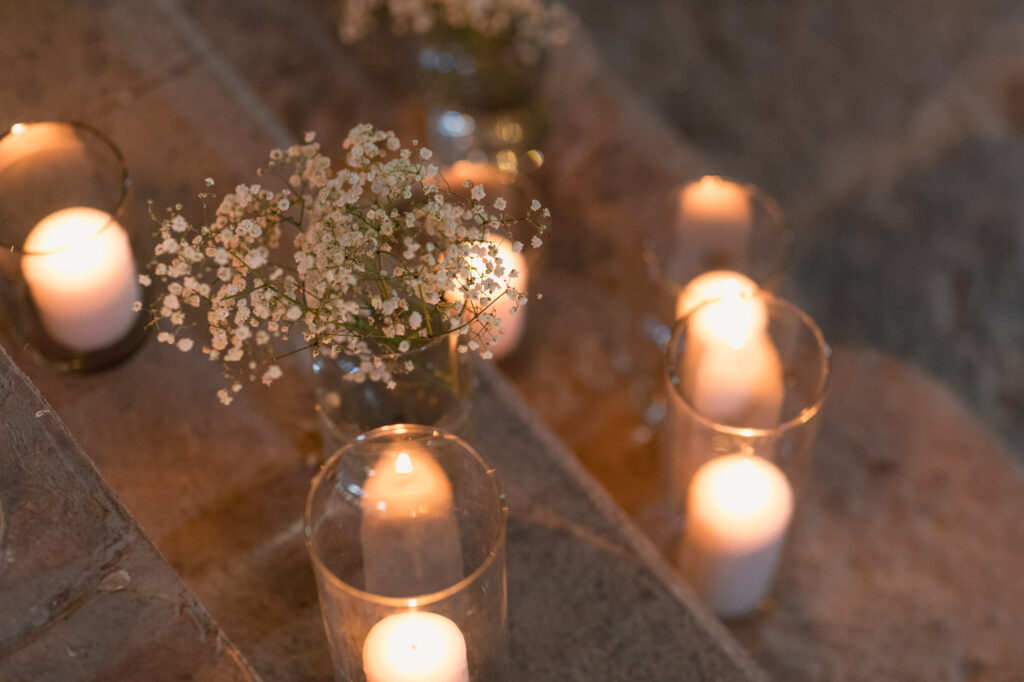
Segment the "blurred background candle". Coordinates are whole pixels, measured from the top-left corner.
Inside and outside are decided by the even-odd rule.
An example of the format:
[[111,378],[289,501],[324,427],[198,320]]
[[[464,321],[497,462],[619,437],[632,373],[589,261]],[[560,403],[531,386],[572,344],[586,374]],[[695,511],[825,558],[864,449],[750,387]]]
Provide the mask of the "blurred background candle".
[[455,623],[443,616],[432,613],[412,611],[384,618],[371,629],[365,641],[363,651],[363,665],[367,682],[469,682],[465,637]]
[[142,296],[127,232],[108,213],[88,207],[73,207],[58,211],[46,217],[33,228],[24,242],[23,274],[31,296],[45,328],[55,341],[74,351],[87,352],[111,346],[128,334],[138,318],[132,306]]
[[403,443],[383,454],[372,469],[363,488],[361,537],[365,590],[375,594],[393,596],[430,593],[456,584],[464,575],[457,523],[454,514],[451,482],[430,452],[412,443]]
[[[504,172],[492,163],[466,160],[461,160],[440,171],[451,190],[465,197],[469,197],[469,189],[464,186],[466,180],[483,186],[486,192],[485,205],[492,206],[494,198],[500,197],[506,200],[505,213],[509,215],[525,215],[527,209],[523,192],[512,183],[517,176]],[[495,360],[502,360],[512,355],[522,342],[526,327],[526,309],[513,298],[503,294],[487,311],[500,319],[502,331],[497,341],[489,346]],[[513,251],[513,240],[506,235],[489,234],[487,239],[497,245],[499,255],[507,273],[516,272],[517,276],[508,278],[508,285],[527,296],[529,283],[529,265],[522,252]]]
[[684,229],[705,229],[746,234],[751,226],[752,216],[749,190],[743,186],[716,176],[704,176],[700,180],[685,185],[679,194],[679,214],[680,226]]
[[689,487],[686,505],[686,525],[680,559],[681,571],[698,594],[720,617],[736,617],[751,613],[770,591],[794,508],[793,491],[785,476],[775,465],[763,458],[735,454],[712,459],[697,470]]
[[[669,270],[677,274],[688,273],[690,277],[707,270],[722,267],[746,269],[750,259],[751,241],[754,230],[754,219],[751,190],[746,186],[715,176],[706,176],[685,185],[678,192],[672,253],[661,256],[671,264]],[[675,280],[680,283],[687,280]]]
[[[488,346],[495,360],[501,360],[511,355],[518,347],[524,337],[526,326],[526,309],[517,299],[506,292],[497,292],[491,301],[480,301],[476,304],[487,313],[496,316],[502,324],[500,333],[495,330],[497,339]],[[487,235],[487,240],[497,246],[497,256],[502,261],[503,274],[497,278],[524,295],[528,295],[529,267],[523,253],[514,251],[508,239],[499,235]],[[479,276],[486,271],[487,265],[484,261],[485,256],[470,254],[468,268]],[[480,334],[482,326],[475,322],[471,328],[476,333]],[[456,290],[454,295],[461,300],[462,294],[461,290]]]
[[[500,297],[487,311],[500,319],[502,331],[497,341],[489,347],[495,359],[500,360],[509,356],[517,349],[525,333],[526,321],[526,310],[516,298],[506,294]],[[529,271],[527,262],[522,253],[513,251],[511,243],[506,239],[496,235],[489,235],[487,239],[498,246],[498,257],[502,260],[509,286],[527,296],[529,283]],[[518,274],[514,277],[509,276],[513,272]]]
[[[82,142],[76,134],[75,129],[64,123],[50,122],[18,123],[11,126],[9,135],[4,142],[4,152],[0,159],[0,173],[24,173],[25,169],[16,167],[28,160],[31,165],[47,164],[54,159],[60,159],[60,166],[66,167],[72,163],[83,163],[86,150]],[[26,183],[20,190],[31,191],[30,183]],[[54,178],[58,183],[65,178]]]
[[730,296],[752,296],[759,290],[756,283],[748,277],[736,272],[724,270],[717,270],[705,273],[691,280],[679,294],[676,305],[676,319],[680,319],[688,315],[701,304],[711,300]]
[[512,198],[506,188],[511,187],[511,183],[515,180],[515,175],[502,171],[499,167],[492,163],[484,161],[460,160],[449,166],[442,169],[441,173],[452,190],[460,191],[467,180],[477,184],[484,185],[489,197],[501,196],[511,203]]
[[755,428],[773,428],[779,423],[784,395],[784,380],[782,367],[777,350],[767,336],[757,335],[738,348],[728,345],[707,347],[696,363],[692,377],[693,385],[694,407],[702,414],[718,422]]
[[785,392],[782,366],[776,349],[767,332],[767,313],[764,303],[756,297],[757,285],[741,274],[725,271],[714,271],[698,277],[685,288],[678,298],[677,309],[682,316],[692,315],[689,324],[689,339],[684,358],[684,375],[687,393],[692,396],[695,409],[712,420],[758,428],[771,428],[778,424]]

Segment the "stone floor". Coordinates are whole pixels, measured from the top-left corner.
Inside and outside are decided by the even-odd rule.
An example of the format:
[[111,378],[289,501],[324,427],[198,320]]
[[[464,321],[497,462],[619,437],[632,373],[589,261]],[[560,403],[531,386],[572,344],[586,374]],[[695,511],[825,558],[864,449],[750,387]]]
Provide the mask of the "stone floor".
[[[969,591],[993,575],[1019,595],[1017,543],[1020,477],[999,448],[972,419],[973,411],[1020,453],[1024,428],[1024,305],[1020,299],[1023,205],[1024,19],[1019,2],[898,0],[824,4],[798,0],[768,5],[734,0],[616,2],[573,0],[600,58],[625,86],[582,64],[589,82],[554,83],[548,96],[564,107],[585,88],[593,111],[553,122],[551,159],[539,178],[557,217],[540,283],[546,299],[531,308],[527,347],[503,369],[628,512],[637,512],[647,500],[657,464],[639,398],[622,388],[635,372],[633,302],[644,296],[636,251],[651,199],[696,172],[717,171],[758,182],[780,200],[799,236],[784,292],[810,311],[833,343],[859,342],[891,352],[924,370],[918,373],[885,359],[844,366],[851,390],[833,397],[838,416],[855,404],[854,421],[822,435],[821,485],[809,499],[811,539],[783,579],[774,621],[734,630],[776,679],[915,679],[915,658],[891,650],[905,642],[940,669],[928,679],[1011,680],[1012,647],[965,644],[973,628],[985,642],[1004,642],[1016,615],[992,587]],[[143,40],[123,27],[140,20],[196,39],[189,53],[163,46],[84,54],[38,51],[14,57],[37,60],[50,72],[104,73],[103,62],[160,55],[162,64],[117,63],[113,82],[71,78],[51,115],[107,116],[139,140],[148,140],[122,110],[134,99],[174,130],[203,129],[188,106],[163,101],[155,85],[173,77],[190,97],[210,96],[193,74],[197,62],[226,74],[219,85],[259,96],[256,106],[283,138],[313,128],[329,146],[362,118],[408,130],[409,111],[352,63],[333,38],[334,0],[247,0],[247,4],[167,0],[111,0],[81,25],[70,26],[58,11],[22,31],[92,32],[100,45]],[[212,161],[194,176],[243,177],[254,165],[250,127],[234,131],[246,144],[210,134],[151,140],[146,144],[194,146]],[[23,70],[0,73],[0,84],[23,95],[19,110],[43,111]],[[869,400],[873,386],[892,376],[911,377],[915,388]],[[932,398],[943,409],[911,413],[914,429],[902,429],[897,408]],[[191,187],[138,187],[141,195],[190,196]],[[950,443],[975,456],[970,467],[948,447],[940,458],[928,451]],[[968,540],[969,561],[960,561],[951,528]],[[926,377],[936,376],[958,392],[968,411]],[[905,552],[893,559],[885,543],[900,543]],[[137,177],[158,177],[158,169],[142,167]],[[226,113],[210,130],[233,125]],[[284,38],[301,30],[301,45]],[[929,418],[948,430],[929,429]]]
[[1024,133],[1024,4],[1013,0],[869,0],[853,3],[824,3],[808,0],[762,3],[727,0],[609,2],[605,0],[569,0],[593,38],[603,61],[721,172],[752,181],[776,196],[790,217],[799,238],[785,293],[808,309],[832,342],[866,342],[895,354],[944,381],[966,401],[1024,458]]

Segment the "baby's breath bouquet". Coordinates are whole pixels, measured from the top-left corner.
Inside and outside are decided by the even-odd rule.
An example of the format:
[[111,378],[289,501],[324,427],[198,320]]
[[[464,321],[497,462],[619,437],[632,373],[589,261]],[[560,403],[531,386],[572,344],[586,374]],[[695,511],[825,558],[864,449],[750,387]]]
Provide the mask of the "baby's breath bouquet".
[[[415,351],[439,338],[458,336],[458,352],[476,352],[486,357],[501,328],[491,309],[503,295],[525,304],[525,295],[509,285],[519,275],[504,266],[493,235],[511,240],[512,228],[525,224],[532,235],[529,247],[540,246],[548,212],[535,199],[525,215],[509,215],[501,198],[486,203],[485,187],[466,184],[469,192],[453,190],[432,163],[429,149],[403,146],[395,134],[364,124],[352,129],[344,143],[345,162],[337,171],[309,133],[304,144],[271,152],[268,165],[260,171],[260,184],[240,185],[223,198],[206,224],[192,225],[177,206],[159,221],[159,240],[149,274],[141,282],[161,291],[155,298],[155,323],[161,327],[158,339],[188,352],[196,348],[223,367],[229,385],[218,393],[226,405],[247,380],[270,384],[283,374],[278,362],[284,340],[300,338],[302,348],[326,358],[348,357],[356,359],[343,378],[354,383],[377,382],[391,389],[402,374],[413,370]],[[205,207],[213,197],[212,190],[202,195]],[[514,240],[514,251],[528,246]]]

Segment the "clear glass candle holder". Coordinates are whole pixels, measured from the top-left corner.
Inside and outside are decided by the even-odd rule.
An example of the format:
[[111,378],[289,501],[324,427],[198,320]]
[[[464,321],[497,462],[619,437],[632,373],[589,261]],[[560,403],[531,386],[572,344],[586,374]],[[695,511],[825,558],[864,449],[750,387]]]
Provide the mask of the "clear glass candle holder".
[[127,206],[130,183],[123,155],[107,136],[86,124],[67,122],[16,123],[0,140],[0,273],[4,279],[0,284],[5,332],[12,342],[25,348],[37,358],[65,370],[93,370],[112,364],[131,354],[144,337],[144,315],[134,307],[142,298]]
[[508,673],[505,538],[507,518],[506,500],[493,471],[467,443],[444,431],[417,425],[390,425],[363,434],[338,451],[314,480],[305,511],[305,536],[316,576],[323,618],[337,679],[352,682],[395,682],[399,681],[464,682],[505,681]]
[[792,232],[781,209],[773,199],[754,185],[709,174],[673,189],[662,205],[662,217],[653,233],[645,239],[643,253],[654,294],[655,307],[653,318],[646,321],[647,332],[661,347],[667,341],[683,289],[695,278],[710,271],[731,271],[749,278],[761,289],[773,291],[781,281],[787,267],[792,247]]
[[771,290],[779,282],[787,266],[792,246],[792,233],[781,209],[773,199],[755,185],[715,175],[707,175],[673,189],[663,205],[664,216],[655,232],[649,236],[645,256],[653,276],[663,283],[681,288],[698,275],[711,270],[731,270],[751,278],[762,288]]
[[669,507],[683,532],[668,549],[683,574],[706,603],[723,618],[741,617],[754,611],[770,591],[792,521],[798,494],[806,478],[818,424],[817,417],[829,391],[832,352],[814,321],[795,305],[764,292],[729,296],[705,302],[675,324],[666,352],[669,405],[662,450]]
[[661,357],[670,336],[673,323],[684,314],[684,299],[689,297],[688,287],[699,278],[711,275],[733,275],[756,289],[774,291],[783,279],[792,249],[793,234],[782,211],[773,199],[754,185],[713,175],[708,175],[674,188],[665,196],[658,209],[659,218],[643,242],[642,251],[645,262],[649,294],[637,309],[633,329],[637,354],[637,392],[645,408],[645,420],[652,426],[659,425],[666,414],[668,399],[663,390]]
[[523,64],[512,46],[474,45],[457,32],[442,30],[423,37],[417,60],[419,69],[417,81],[425,122],[424,138],[439,162],[449,164],[461,159],[488,160],[512,175],[533,171],[543,164],[543,155],[537,148],[543,133],[544,120],[535,102],[543,71],[541,62],[530,66]]
[[322,353],[313,359],[313,370],[316,388],[316,410],[320,421],[325,455],[330,454],[362,433],[383,426],[399,423],[412,423],[459,432],[470,414],[472,392],[475,386],[474,365],[471,354],[458,352],[459,336],[454,332],[435,339],[423,346],[401,353],[383,356],[385,366],[392,372],[393,388],[381,381],[351,381],[348,376],[360,370],[362,361],[359,357],[342,355],[332,359]]

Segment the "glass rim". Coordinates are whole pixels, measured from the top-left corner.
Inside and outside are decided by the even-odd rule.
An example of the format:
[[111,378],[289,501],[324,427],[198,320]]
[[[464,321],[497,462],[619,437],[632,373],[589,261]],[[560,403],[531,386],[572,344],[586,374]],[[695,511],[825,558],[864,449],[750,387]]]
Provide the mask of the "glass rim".
[[799,411],[797,415],[771,428],[728,425],[710,418],[698,409],[689,397],[680,390],[679,377],[675,369],[677,364],[671,360],[672,351],[681,333],[698,313],[722,301],[724,297],[719,297],[702,302],[688,314],[674,322],[671,335],[664,352],[665,373],[673,392],[683,403],[691,414],[704,425],[722,433],[745,437],[765,437],[782,434],[808,423],[817,415],[827,398],[831,384],[833,351],[816,322],[803,310],[791,302],[764,290],[759,290],[753,294],[741,295],[740,298],[757,298],[763,300],[767,305],[780,308],[795,316],[805,328],[809,330],[814,338],[821,356],[822,379],[813,399]]
[[[412,609],[434,604],[462,591],[481,577],[497,559],[507,534],[508,510],[505,492],[495,474],[496,470],[485,461],[474,448],[456,435],[439,428],[414,424],[394,424],[376,428],[361,434],[331,455],[313,479],[308,493],[303,516],[303,535],[307,550],[320,573],[326,576],[332,584],[360,599],[386,607]],[[361,443],[383,435],[400,435],[406,431],[426,436],[433,435],[452,440],[480,466],[493,485],[499,504],[500,524],[487,555],[473,571],[455,583],[440,590],[413,597],[393,597],[377,594],[360,589],[343,580],[327,567],[315,546],[311,521],[313,498],[328,472],[343,456],[347,450]]]
[[[85,239],[93,239],[117,222],[117,217],[123,214],[131,181],[126,161],[122,152],[109,135],[88,123],[72,119],[57,120],[29,120],[16,122],[0,136],[0,149],[6,140],[22,133],[19,127],[41,124],[64,125],[93,137],[112,154],[120,170],[120,193],[111,207],[97,210],[105,210],[111,218]],[[22,245],[8,244],[0,240],[0,248],[24,256],[43,256],[62,252],[75,247],[77,243],[58,249],[43,251],[26,251]]]
[[[729,176],[715,173],[708,173],[676,185],[666,193],[666,206],[675,205],[681,192],[686,188],[699,182],[706,178],[716,178],[739,186],[748,192],[751,205],[761,206],[774,224],[779,226],[782,236],[781,243],[772,259],[765,275],[757,278],[746,272],[739,272],[753,279],[758,286],[763,289],[774,287],[782,277],[792,258],[794,243],[792,231],[784,213],[776,200],[756,184]],[[681,283],[666,274],[659,257],[658,235],[648,235],[641,244],[642,254],[650,275],[656,281],[669,285],[678,294],[688,283]]]

